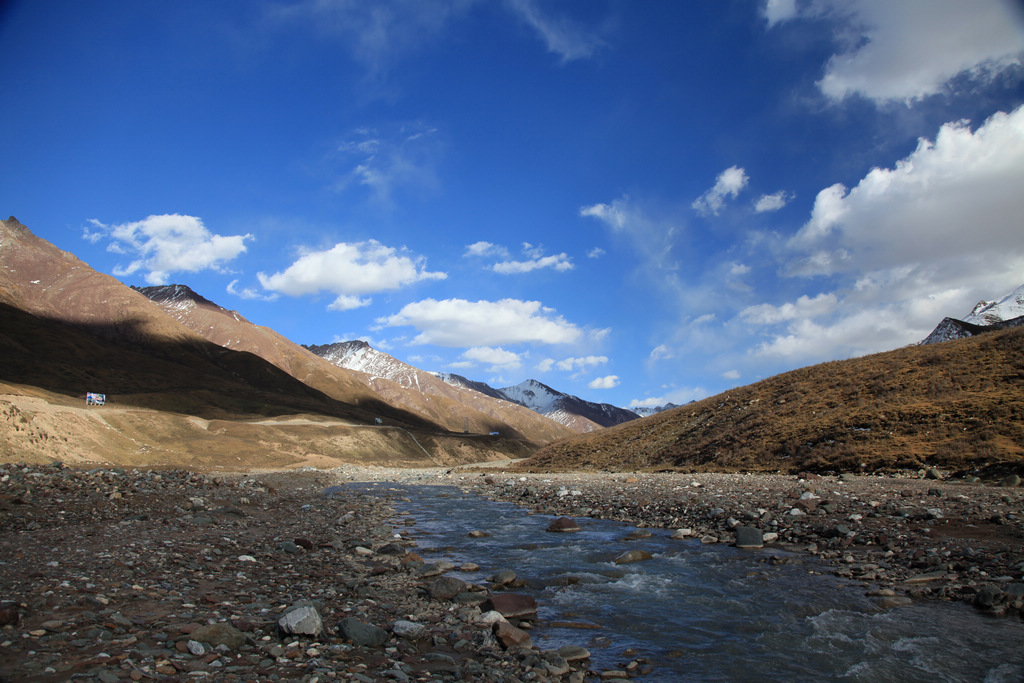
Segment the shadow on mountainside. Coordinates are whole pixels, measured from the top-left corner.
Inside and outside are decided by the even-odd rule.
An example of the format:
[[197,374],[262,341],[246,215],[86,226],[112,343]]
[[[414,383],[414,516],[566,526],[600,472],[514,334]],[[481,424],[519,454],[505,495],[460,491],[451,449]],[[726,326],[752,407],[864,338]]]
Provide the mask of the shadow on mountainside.
[[278,416],[305,413],[316,414],[371,425],[376,418],[386,419],[389,424],[420,430],[447,432],[437,425],[380,401],[362,401],[356,406],[326,396],[253,354],[226,349],[211,343],[154,338],[146,333],[143,320],[127,319],[108,325],[76,325],[40,317],[0,302],[0,357],[0,380],[35,387],[83,401],[87,391],[105,393],[111,402],[143,408],[191,414],[209,419]]

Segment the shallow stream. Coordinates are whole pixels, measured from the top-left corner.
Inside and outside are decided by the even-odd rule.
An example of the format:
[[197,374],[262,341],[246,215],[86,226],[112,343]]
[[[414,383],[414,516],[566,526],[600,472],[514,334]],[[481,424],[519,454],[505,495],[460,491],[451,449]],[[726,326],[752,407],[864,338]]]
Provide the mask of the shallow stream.
[[[724,545],[702,545],[698,540],[670,540],[668,530],[651,529],[651,538],[623,540],[635,527],[605,520],[577,519],[582,531],[558,534],[545,531],[554,517],[532,514],[512,504],[495,502],[449,487],[379,484],[359,485],[366,490],[394,495],[396,507],[416,520],[416,525],[396,529],[414,539],[424,560],[479,564],[479,573],[449,572],[469,582],[482,583],[499,569],[511,569],[530,585],[516,591],[532,594],[540,604],[533,640],[542,650],[575,643],[590,649],[592,669],[611,669],[640,655],[655,665],[647,681],[992,681],[1024,681],[1024,625],[1019,618],[991,618],[959,603],[927,602],[886,610],[866,595],[864,586],[825,574],[826,568],[813,558],[771,550],[742,550]],[[620,566],[611,561],[621,552],[632,549],[649,551],[654,559]],[[491,534],[482,538],[467,537],[472,530]],[[573,627],[554,627],[557,622],[573,623]],[[622,656],[630,648],[639,654]],[[769,562],[773,555],[785,562]]]

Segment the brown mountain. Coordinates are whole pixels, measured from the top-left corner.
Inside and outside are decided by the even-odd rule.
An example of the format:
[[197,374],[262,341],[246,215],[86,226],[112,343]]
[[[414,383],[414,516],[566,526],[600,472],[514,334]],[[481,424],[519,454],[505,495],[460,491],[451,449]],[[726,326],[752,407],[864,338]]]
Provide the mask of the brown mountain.
[[[0,370],[0,458],[30,461],[65,460],[129,464],[243,467],[352,462],[450,464],[526,455],[534,448],[509,437],[472,439],[452,434],[427,419],[385,403],[359,382],[351,382],[352,395],[346,395],[341,380],[328,387],[334,395],[305,383],[254,353],[228,349],[206,340],[166,314],[156,303],[37,237],[15,219],[0,222]],[[108,394],[108,406],[86,410],[83,397],[90,391]]]
[[[330,347],[305,347],[295,344],[271,329],[255,325],[236,312],[228,310],[203,297],[183,284],[137,288],[139,292],[158,304],[165,313],[206,339],[223,347],[255,354],[308,385],[332,397],[362,405],[384,402],[390,406],[390,414],[396,407],[448,431],[462,433],[467,429],[474,434],[497,432],[503,436],[544,444],[572,433],[558,425],[520,406],[495,400],[471,391],[460,391],[448,386],[432,375],[403,363],[385,354],[374,351],[380,362],[376,374],[350,369],[319,352]],[[350,342],[367,346],[365,342]]]
[[602,469],[616,471],[646,470],[799,472],[804,471],[867,471],[930,467],[959,470],[995,464],[1024,465],[1024,329],[1014,328],[956,341],[907,348],[844,361],[836,361],[792,371],[697,402],[592,434],[576,436],[551,444],[521,465],[530,470]]

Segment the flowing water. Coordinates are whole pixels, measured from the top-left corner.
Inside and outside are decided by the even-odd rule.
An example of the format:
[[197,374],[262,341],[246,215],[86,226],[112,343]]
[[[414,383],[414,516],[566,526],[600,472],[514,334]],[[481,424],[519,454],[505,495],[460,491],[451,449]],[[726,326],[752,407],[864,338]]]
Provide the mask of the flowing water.
[[[630,647],[655,664],[654,672],[642,680],[661,681],[1024,681],[1024,625],[1018,617],[991,618],[959,603],[931,602],[885,610],[865,594],[864,586],[830,577],[816,559],[769,549],[753,551],[670,538],[667,530],[652,529],[650,539],[623,540],[633,527],[605,520],[577,519],[582,531],[558,534],[545,531],[554,517],[530,514],[511,504],[490,501],[451,487],[384,484],[363,484],[364,490],[395,495],[397,508],[417,521],[414,526],[397,528],[415,540],[425,561],[473,562],[482,568],[476,573],[449,572],[466,581],[480,583],[499,569],[511,569],[530,585],[516,591],[530,593],[540,602],[536,627],[531,633],[535,645],[545,650],[570,643],[586,646],[592,653],[591,668],[607,670],[633,658],[622,655]],[[652,553],[652,560],[618,566],[612,560],[622,551],[635,549]],[[474,529],[491,535],[483,538],[466,537]],[[782,563],[768,562],[772,556],[786,560]]]

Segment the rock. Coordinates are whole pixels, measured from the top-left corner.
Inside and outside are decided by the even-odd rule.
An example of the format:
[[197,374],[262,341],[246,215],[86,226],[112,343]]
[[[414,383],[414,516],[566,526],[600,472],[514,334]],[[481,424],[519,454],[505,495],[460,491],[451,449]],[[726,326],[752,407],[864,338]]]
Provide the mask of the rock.
[[298,606],[285,613],[278,621],[278,626],[282,632],[288,634],[317,636],[323,629],[323,621],[319,612],[314,606]]
[[493,583],[501,585],[508,585],[515,581],[516,577],[516,573],[509,569],[502,569],[497,572],[491,577],[488,580]]
[[677,529],[672,533],[670,538],[675,539],[684,539],[689,537],[693,535],[693,530],[689,528],[681,528]]
[[547,528],[547,532],[571,532],[580,531],[581,529],[575,521],[566,517],[560,517],[552,522]]
[[431,598],[435,600],[451,600],[467,589],[465,582],[454,577],[443,576],[427,584],[426,589]]
[[642,539],[649,538],[653,535],[649,530],[643,529],[635,529],[626,536],[624,540],[637,540]]
[[755,549],[763,547],[763,536],[761,530],[756,527],[748,526],[740,526],[735,529],[736,533],[736,548],[746,548]]
[[632,550],[621,553],[612,560],[616,564],[628,564],[652,559],[653,556],[649,552],[641,550]]
[[474,619],[473,623],[478,625],[490,627],[501,621],[505,621],[505,617],[499,612],[495,610],[490,610],[485,612],[484,612]]
[[925,477],[926,479],[935,480],[941,480],[942,478],[941,472],[935,468],[931,468],[926,471]]
[[700,540],[702,544],[713,544],[718,543],[719,539],[713,535],[703,535]]
[[514,626],[507,622],[503,621],[495,624],[493,628],[494,635],[500,644],[507,649],[514,648],[527,648],[532,647],[532,640],[529,634],[525,631]]
[[221,622],[214,624],[204,625],[197,628],[190,634],[192,639],[215,647],[222,645],[231,650],[236,650],[246,643],[245,634],[228,623]]
[[773,543],[778,540],[779,534],[775,532],[768,532],[762,534],[762,539],[763,543],[768,544]]
[[203,643],[195,640],[189,640],[186,645],[187,649],[192,655],[197,656],[201,656],[206,654],[206,648]]
[[575,645],[566,645],[558,649],[558,654],[568,662],[573,662],[582,661],[590,658],[591,654],[586,648]]
[[481,611],[493,610],[499,612],[504,618],[523,618],[535,615],[537,611],[537,602],[532,596],[514,593],[497,593],[488,597],[486,601],[481,605]]
[[480,530],[473,530],[466,535],[471,538],[482,538],[492,536],[488,533]]
[[388,640],[388,632],[374,625],[365,623],[354,618],[350,617],[341,620],[338,625],[339,634],[357,646],[380,647]]
[[1021,482],[1021,478],[1016,474],[1011,474],[1006,477],[1002,480],[1000,485],[1006,487],[1016,487],[1020,486]]
[[423,636],[426,632],[426,627],[418,623],[406,620],[396,620],[392,626],[392,632],[397,636],[410,640],[415,640]]

